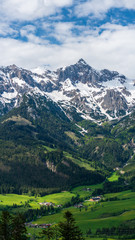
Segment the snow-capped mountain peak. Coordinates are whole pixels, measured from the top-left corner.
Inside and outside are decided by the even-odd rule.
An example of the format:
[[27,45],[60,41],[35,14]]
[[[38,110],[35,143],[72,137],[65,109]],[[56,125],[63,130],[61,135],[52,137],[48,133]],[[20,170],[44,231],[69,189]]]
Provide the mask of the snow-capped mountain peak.
[[76,63],[84,65],[88,65],[85,61],[85,60],[81,58],[82,59],[78,59],[80,60]]
[[46,74],[44,73],[48,70],[44,67],[36,67],[38,68],[31,69],[31,72],[36,74],[41,75]]
[[129,114],[135,108],[135,85],[134,81],[129,79],[115,71],[110,71],[106,69],[98,71],[90,66],[81,58],[76,64],[55,70],[57,71],[50,71],[43,67],[39,67],[31,71],[25,69],[19,68],[15,65],[0,68],[0,110],[2,114],[19,105],[24,94],[33,93],[49,97],[59,105],[70,118],[74,118],[75,113],[79,116],[86,119],[91,119],[95,121],[101,121],[107,119],[111,120]]

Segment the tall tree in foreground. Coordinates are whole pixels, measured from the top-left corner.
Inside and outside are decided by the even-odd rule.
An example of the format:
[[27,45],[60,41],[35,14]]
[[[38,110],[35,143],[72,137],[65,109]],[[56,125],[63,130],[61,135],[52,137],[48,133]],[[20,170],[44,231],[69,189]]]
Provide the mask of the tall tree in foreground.
[[27,234],[26,228],[25,225],[25,221],[22,215],[23,214],[19,214],[13,217],[12,217],[8,211],[3,211],[1,216],[0,223],[0,240],[26,240],[27,238],[26,234]]
[[56,240],[61,239],[60,236],[60,234],[59,229],[57,225],[53,225],[55,226],[50,226],[45,229],[43,229],[41,233],[39,234],[45,238],[43,239],[50,240]]
[[41,235],[46,237],[47,240],[49,240],[53,239],[54,235],[54,233],[53,229],[49,226],[47,228],[42,231]]
[[12,238],[15,240],[25,240],[27,239],[26,235],[27,231],[25,225],[25,220],[22,214],[19,214],[15,216],[12,221]]
[[11,240],[12,227],[11,226],[11,216],[8,211],[3,211],[1,216],[0,223],[0,239],[3,240]]
[[61,222],[57,225],[59,225],[59,230],[61,234],[62,240],[84,240],[83,235],[78,226],[76,226],[76,223],[74,218],[71,212],[70,211],[66,211],[64,215],[65,221],[63,222]]

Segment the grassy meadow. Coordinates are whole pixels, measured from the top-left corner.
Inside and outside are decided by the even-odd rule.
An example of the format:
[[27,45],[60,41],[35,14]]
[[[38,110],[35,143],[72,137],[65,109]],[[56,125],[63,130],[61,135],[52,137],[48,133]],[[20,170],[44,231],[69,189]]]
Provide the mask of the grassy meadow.
[[[60,193],[47,195],[42,197],[35,197],[33,196],[31,197],[27,195],[8,194],[3,194],[5,195],[0,194],[0,209],[2,210],[6,207],[12,207],[15,205],[17,205],[19,207],[19,211],[27,209],[27,205],[25,208],[26,203],[28,203],[30,208],[36,209],[41,207],[39,203],[47,202],[51,202],[55,204],[56,205],[62,204],[63,205],[68,202],[70,201],[73,196],[77,196],[73,193],[67,192],[62,192]],[[16,211],[17,211],[17,208],[13,209]]]
[[[92,233],[96,233],[97,228],[109,227],[118,226],[123,222],[135,219],[135,192],[131,192],[130,190],[126,191],[117,193],[105,194],[102,201],[97,203],[93,202],[91,202],[87,200],[83,202],[84,207],[81,209],[76,208],[72,206],[68,208],[73,214],[75,218],[77,224],[85,234],[86,233],[90,227],[92,231]],[[38,200],[45,200],[54,202],[57,204],[62,204],[62,198],[66,197],[67,196],[70,200],[70,197],[74,196],[77,194],[84,198],[88,196],[88,200],[89,198],[90,192],[84,191],[84,188],[89,188],[91,189],[91,193],[97,188],[102,187],[102,185],[98,184],[99,185],[87,186],[82,186],[74,188],[71,193],[67,192],[49,195],[45,197],[39,198]],[[54,214],[42,217],[33,222],[38,224],[47,223],[57,224],[59,221],[63,221],[63,216],[64,212],[68,209],[62,209],[61,212]],[[38,229],[28,229],[28,232],[33,233],[33,230],[37,235],[40,230]],[[108,200],[115,197],[117,197],[115,201]],[[86,240],[92,239],[88,237]]]
[[108,178],[108,181],[112,182],[117,181],[118,181],[119,177],[117,170],[116,172],[111,173],[113,174]]
[[[135,193],[130,191],[124,191],[126,192],[122,192],[113,194],[105,194],[103,203],[102,201],[98,203],[94,203],[87,201],[84,202],[84,206],[81,210],[77,208],[73,207],[68,208],[73,214],[75,218],[77,224],[81,229],[84,233],[90,228],[94,234],[97,228],[109,227],[118,226],[122,223],[129,220],[133,220],[135,217]],[[63,221],[63,216],[64,212],[68,209],[63,209],[61,212],[56,214],[43,217],[33,222],[38,224],[45,223],[49,223],[56,224],[60,221]],[[106,201],[106,199],[110,198],[115,196],[119,199],[115,201]]]
[[[24,195],[8,194],[4,195],[0,195],[0,210],[4,209],[4,207],[12,207],[15,203],[19,206],[16,208],[11,208],[11,212],[18,212],[16,211],[25,212],[28,208],[35,209],[40,208],[40,202],[53,202],[55,205],[62,204],[62,205],[70,201],[72,197],[76,197],[78,193],[81,198],[86,199],[83,203],[83,208],[80,209],[72,206],[67,209],[72,212],[72,213],[75,218],[77,224],[85,234],[91,227],[92,233],[96,232],[97,228],[109,227],[118,226],[122,223],[126,221],[133,220],[135,219],[135,192],[131,192],[130,190],[116,193],[105,194],[100,202],[90,202],[89,199],[93,191],[98,188],[102,188],[102,184],[96,184],[98,185],[87,186],[83,186],[77,187],[71,190],[71,192],[64,192],[53,194],[47,195],[43,197],[37,197]],[[63,215],[67,208],[57,213],[53,214],[49,214],[48,216],[43,216],[32,222],[37,224],[48,223],[57,224],[58,222],[63,221]],[[28,233],[33,234],[38,234],[42,229],[38,229],[28,228]],[[29,207],[25,206],[28,201]],[[88,237],[87,237],[86,240],[93,239]]]

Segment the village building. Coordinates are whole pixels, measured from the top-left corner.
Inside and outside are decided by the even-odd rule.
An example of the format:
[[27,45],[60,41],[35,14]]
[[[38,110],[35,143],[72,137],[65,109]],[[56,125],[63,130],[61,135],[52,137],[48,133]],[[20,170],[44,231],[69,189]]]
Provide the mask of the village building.
[[79,204],[75,204],[74,207],[77,208],[82,208],[83,206],[83,204],[81,203],[77,203]]
[[43,202],[38,204],[41,204],[39,205],[46,206],[55,206],[55,204],[51,202]]
[[99,196],[95,197],[92,197],[89,201],[93,202],[97,202],[101,200],[101,197]]
[[51,226],[53,224],[37,224],[27,223],[25,224],[27,227],[34,228],[46,228]]

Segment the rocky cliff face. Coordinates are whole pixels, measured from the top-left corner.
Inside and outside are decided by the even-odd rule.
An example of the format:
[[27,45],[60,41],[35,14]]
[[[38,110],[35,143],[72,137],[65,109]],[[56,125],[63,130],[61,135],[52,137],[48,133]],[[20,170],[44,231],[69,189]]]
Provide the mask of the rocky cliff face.
[[46,96],[50,98],[60,106],[68,117],[72,119],[74,118],[75,114],[82,118],[89,119],[100,122],[106,119],[110,120],[124,116],[132,112],[135,107],[135,85],[134,81],[129,79],[115,71],[110,71],[106,69],[99,71],[95,70],[82,59],[80,59],[76,64],[59,69],[55,71],[51,71],[39,68],[31,71],[20,68],[14,65],[0,68],[0,113],[1,115],[9,111],[13,108],[19,105],[22,100],[23,95],[26,94]]

